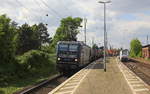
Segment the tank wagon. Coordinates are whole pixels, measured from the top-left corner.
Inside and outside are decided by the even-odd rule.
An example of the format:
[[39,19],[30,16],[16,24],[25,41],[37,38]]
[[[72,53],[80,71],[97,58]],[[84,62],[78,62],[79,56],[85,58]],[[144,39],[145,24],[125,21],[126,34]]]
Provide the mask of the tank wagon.
[[94,60],[94,59],[98,58],[98,53],[97,55],[98,51],[95,55],[95,51],[88,46],[82,42],[78,41],[59,41],[57,44],[57,69],[58,69],[60,73],[66,73],[71,71],[72,70],[76,70],[83,67],[84,66],[90,63],[90,61]]

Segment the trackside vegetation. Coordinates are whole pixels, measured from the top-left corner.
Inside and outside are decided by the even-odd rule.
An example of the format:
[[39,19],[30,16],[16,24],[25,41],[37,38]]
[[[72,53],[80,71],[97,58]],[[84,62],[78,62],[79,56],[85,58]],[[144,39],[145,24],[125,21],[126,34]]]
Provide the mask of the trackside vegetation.
[[142,55],[142,47],[141,42],[137,39],[133,39],[130,43],[130,57],[141,57]]
[[58,73],[56,67],[55,59],[56,61],[55,47],[58,41],[63,40],[63,41],[67,40],[69,41],[73,40],[75,41],[77,40],[76,36],[79,32],[77,28],[81,26],[82,19],[77,17],[77,18],[68,17],[61,20],[61,24],[60,25],[57,29],[55,34],[53,38],[51,38],[48,32],[52,31],[48,31],[47,27],[48,26],[43,23],[36,24],[30,25],[26,23],[19,26],[17,22],[13,21],[8,17],[5,15],[1,15],[0,18],[0,94],[11,94],[27,86],[29,86],[46,79],[51,76]]

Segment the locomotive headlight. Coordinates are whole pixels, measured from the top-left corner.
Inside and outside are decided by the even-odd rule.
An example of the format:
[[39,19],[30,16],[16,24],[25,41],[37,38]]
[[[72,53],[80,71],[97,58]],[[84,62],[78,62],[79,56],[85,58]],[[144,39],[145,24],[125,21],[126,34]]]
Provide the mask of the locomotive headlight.
[[60,58],[57,58],[57,60],[60,60]]
[[75,59],[75,61],[78,61],[78,59]]

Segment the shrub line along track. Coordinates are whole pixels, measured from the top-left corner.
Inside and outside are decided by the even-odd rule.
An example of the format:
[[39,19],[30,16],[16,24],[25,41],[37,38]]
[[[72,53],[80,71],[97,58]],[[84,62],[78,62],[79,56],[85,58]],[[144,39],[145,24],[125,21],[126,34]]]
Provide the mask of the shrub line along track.
[[[30,87],[28,87],[22,90],[15,93],[12,94],[46,94],[45,93],[48,92],[55,88],[56,87],[67,79],[67,77],[62,76],[64,75],[57,74],[59,75],[55,75],[50,78],[49,79],[42,82],[34,86]],[[44,93],[44,91],[43,92],[43,93],[35,93],[37,92],[41,89],[43,88],[47,88],[50,90],[48,91],[47,91]],[[59,80],[59,79],[64,79],[60,81]],[[47,85],[51,85],[47,87],[46,87]],[[53,82],[56,81],[56,84]],[[53,83],[55,84],[50,84]]]
[[141,63],[132,59],[129,59],[131,60],[127,62],[123,62],[124,64],[125,65],[139,77],[148,85],[150,86],[150,64]]

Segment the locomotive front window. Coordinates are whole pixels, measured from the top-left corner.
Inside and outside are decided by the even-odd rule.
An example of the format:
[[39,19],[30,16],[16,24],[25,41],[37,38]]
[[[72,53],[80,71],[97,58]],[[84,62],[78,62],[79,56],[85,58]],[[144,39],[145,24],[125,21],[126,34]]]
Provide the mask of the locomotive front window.
[[69,51],[78,51],[78,45],[69,45]]
[[123,51],[122,53],[123,55],[127,55],[129,53],[127,51]]
[[68,51],[68,45],[66,44],[60,44],[59,46],[59,50],[62,51]]

